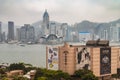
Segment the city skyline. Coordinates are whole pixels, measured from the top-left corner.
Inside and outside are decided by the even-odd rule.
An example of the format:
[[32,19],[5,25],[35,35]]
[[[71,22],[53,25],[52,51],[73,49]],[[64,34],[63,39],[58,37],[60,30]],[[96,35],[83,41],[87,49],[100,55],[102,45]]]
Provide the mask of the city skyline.
[[107,22],[119,19],[120,17],[120,4],[119,6],[120,2],[119,0],[113,1],[115,0],[105,0],[107,1],[101,0],[74,0],[76,1],[68,0],[65,1],[61,0],[0,0],[0,14],[1,20],[4,24],[4,22],[13,21],[14,21],[16,25],[22,25],[26,23],[31,24],[37,21],[42,20],[42,16],[46,8],[51,16],[50,17],[50,21],[67,22],[65,23],[73,24],[77,22],[81,22],[83,20],[88,20],[94,22]]

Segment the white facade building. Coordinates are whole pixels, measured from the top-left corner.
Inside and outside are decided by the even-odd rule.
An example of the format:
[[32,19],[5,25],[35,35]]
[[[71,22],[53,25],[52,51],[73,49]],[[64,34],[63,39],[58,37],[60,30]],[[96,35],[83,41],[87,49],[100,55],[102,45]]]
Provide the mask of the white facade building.
[[50,26],[50,34],[56,34],[56,24],[55,23],[51,23]]
[[79,32],[79,41],[81,42],[85,42],[92,39],[91,36],[92,35],[88,32]]

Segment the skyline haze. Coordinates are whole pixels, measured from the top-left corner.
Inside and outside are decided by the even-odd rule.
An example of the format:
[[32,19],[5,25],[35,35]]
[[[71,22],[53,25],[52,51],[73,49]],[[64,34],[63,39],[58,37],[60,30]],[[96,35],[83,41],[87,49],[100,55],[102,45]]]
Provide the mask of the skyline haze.
[[50,16],[50,21],[67,22],[65,23],[73,24],[79,22],[81,22],[83,20],[88,20],[94,22],[107,22],[119,19],[120,17],[120,1],[118,0],[83,0],[74,0],[76,1],[70,0],[0,0],[0,20],[1,22],[6,23],[9,21],[14,21],[15,23],[15,25],[20,25],[20,26],[24,24],[31,24],[35,22],[43,19],[43,17],[42,17],[45,10],[46,8]]

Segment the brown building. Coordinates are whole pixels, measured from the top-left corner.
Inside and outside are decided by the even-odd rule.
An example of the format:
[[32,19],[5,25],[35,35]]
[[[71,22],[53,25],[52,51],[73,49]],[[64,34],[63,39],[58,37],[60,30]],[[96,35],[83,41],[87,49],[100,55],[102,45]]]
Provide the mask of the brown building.
[[7,76],[9,77],[21,75],[22,77],[24,73],[23,70],[12,70],[14,71],[7,72]]
[[116,74],[117,72],[117,68],[120,68],[120,60],[119,62],[120,58],[119,56],[120,54],[120,49],[118,47],[110,46],[109,47],[109,42],[107,41],[102,41],[96,42],[98,41],[92,41],[94,42],[89,41],[86,45],[70,45],[66,43],[62,46],[54,47],[48,46],[47,49],[46,54],[47,52],[46,65],[47,69],[58,70],[63,70],[61,71],[66,72],[70,74],[71,75],[76,71],[74,70],[83,69],[87,69],[92,70],[94,74],[98,77],[102,77],[111,75],[112,74]]

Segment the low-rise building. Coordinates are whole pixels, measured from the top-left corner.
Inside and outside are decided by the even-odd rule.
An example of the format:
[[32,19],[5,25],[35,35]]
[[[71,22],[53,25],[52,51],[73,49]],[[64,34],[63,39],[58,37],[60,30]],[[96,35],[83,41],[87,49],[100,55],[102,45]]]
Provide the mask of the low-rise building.
[[9,72],[7,72],[7,76],[10,77],[18,75],[21,76],[19,75],[23,76],[24,72],[23,70],[13,70]]
[[29,79],[30,80],[34,80],[35,74],[36,74],[36,70],[32,70],[28,72],[27,71],[27,75],[26,73],[23,77],[25,77]]

